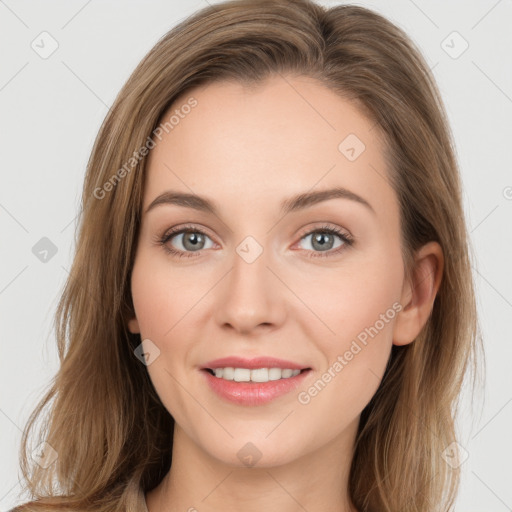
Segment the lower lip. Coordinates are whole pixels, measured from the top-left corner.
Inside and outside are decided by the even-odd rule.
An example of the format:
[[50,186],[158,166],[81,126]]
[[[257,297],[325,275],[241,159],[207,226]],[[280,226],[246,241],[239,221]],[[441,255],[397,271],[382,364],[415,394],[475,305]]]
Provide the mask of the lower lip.
[[237,404],[250,406],[261,405],[267,403],[296,389],[304,379],[311,371],[308,369],[295,376],[283,379],[261,383],[253,382],[242,382],[230,381],[214,376],[206,370],[202,370],[206,377],[209,386],[217,395],[224,399]]

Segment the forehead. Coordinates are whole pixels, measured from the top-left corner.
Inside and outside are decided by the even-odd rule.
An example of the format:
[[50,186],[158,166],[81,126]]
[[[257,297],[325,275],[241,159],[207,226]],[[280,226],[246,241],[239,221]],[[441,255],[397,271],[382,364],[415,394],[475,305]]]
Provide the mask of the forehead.
[[[149,155],[144,198],[144,210],[158,194],[167,189],[207,196],[227,208],[238,201],[244,207],[280,204],[283,198],[310,190],[342,186],[368,199],[376,210],[389,208],[395,194],[388,183],[383,139],[377,127],[355,105],[309,77],[285,77],[276,76],[250,89],[236,82],[219,82],[195,88],[180,96],[162,118],[163,124],[174,115],[174,122],[164,131]],[[198,103],[192,108],[184,108],[192,99]]]

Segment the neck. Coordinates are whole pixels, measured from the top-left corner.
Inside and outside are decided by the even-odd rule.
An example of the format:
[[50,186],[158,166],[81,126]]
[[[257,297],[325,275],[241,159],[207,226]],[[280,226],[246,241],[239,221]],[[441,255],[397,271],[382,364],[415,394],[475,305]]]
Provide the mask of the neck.
[[159,485],[147,494],[146,499],[149,512],[171,512],[186,511],[193,512],[234,511],[255,512],[263,510],[279,510],[283,512],[335,510],[339,512],[357,512],[348,495],[348,481],[357,426],[357,421],[339,437],[324,445],[319,449],[285,464],[247,467],[227,464],[208,454],[175,425],[173,447],[172,467]]

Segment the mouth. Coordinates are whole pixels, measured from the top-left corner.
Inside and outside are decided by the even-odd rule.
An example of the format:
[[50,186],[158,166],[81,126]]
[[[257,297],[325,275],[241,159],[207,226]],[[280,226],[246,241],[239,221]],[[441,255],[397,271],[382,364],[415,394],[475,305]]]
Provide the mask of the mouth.
[[274,367],[266,368],[219,367],[215,368],[203,368],[200,373],[204,375],[205,383],[214,394],[222,400],[240,406],[262,406],[279,398],[283,400],[292,400],[299,386],[304,385],[305,381],[312,372],[312,368],[295,369]]

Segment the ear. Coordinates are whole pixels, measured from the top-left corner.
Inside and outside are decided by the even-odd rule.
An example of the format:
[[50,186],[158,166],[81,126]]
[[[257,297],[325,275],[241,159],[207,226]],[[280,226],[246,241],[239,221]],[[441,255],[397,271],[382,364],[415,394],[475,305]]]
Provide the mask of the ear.
[[130,332],[134,334],[136,333],[140,333],[140,330],[137,318],[134,315],[134,317],[128,320],[127,325]]
[[414,259],[415,263],[411,273],[411,278],[404,282],[400,302],[404,308],[398,314],[394,327],[393,340],[393,345],[405,345],[414,341],[427,321],[431,313],[434,301],[441,282],[444,266],[444,258],[441,246],[436,242],[429,242],[416,252]]

